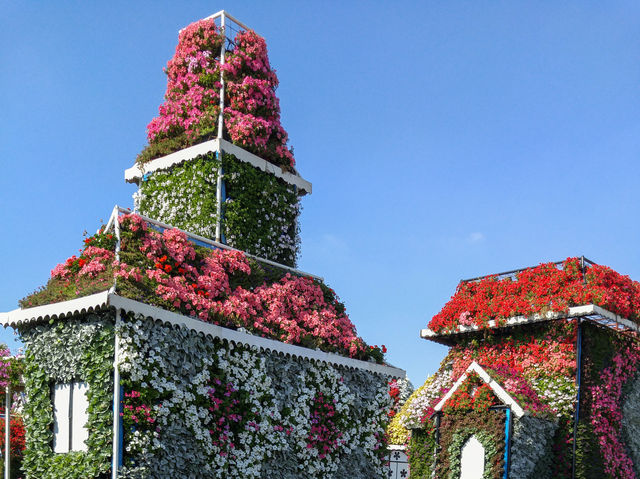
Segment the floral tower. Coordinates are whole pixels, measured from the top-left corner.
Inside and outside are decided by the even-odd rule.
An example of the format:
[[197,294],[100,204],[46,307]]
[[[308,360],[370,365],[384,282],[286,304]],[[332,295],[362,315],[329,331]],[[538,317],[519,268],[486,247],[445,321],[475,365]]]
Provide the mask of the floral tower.
[[640,284],[608,268],[581,258],[570,258],[562,262],[545,264],[531,268],[462,281],[451,299],[420,334],[423,338],[449,346],[450,350],[437,372],[407,401],[390,426],[391,442],[407,445],[412,478],[587,478],[640,478]]
[[147,127],[149,144],[138,156],[135,166],[125,172],[126,181],[138,183],[139,189],[135,196],[136,209],[142,214],[271,260],[291,266],[295,265],[299,244],[299,197],[311,192],[311,184],[297,174],[292,150],[287,144],[288,136],[281,124],[279,103],[276,93],[278,78],[270,65],[265,39],[226,14],[203,19],[181,30],[176,51],[165,70],[168,78],[165,100],[159,109],[159,114]]
[[149,143],[125,178],[138,184],[135,213],[116,206],[107,224],[85,239],[82,251],[54,268],[47,285],[20,301],[21,308],[0,315],[0,322],[17,330],[25,344],[26,444],[22,468],[26,477],[36,479],[137,478],[293,478],[324,479],[348,477],[366,479],[386,476],[385,429],[393,402],[390,385],[405,377],[405,372],[384,363],[384,347],[368,346],[359,335],[336,294],[320,277],[297,270],[299,196],[311,192],[311,185],[297,174],[280,118],[275,89],[278,81],[268,62],[265,40],[222,11],[181,30],[177,50],[167,67],[168,88],[159,116],[148,125]]

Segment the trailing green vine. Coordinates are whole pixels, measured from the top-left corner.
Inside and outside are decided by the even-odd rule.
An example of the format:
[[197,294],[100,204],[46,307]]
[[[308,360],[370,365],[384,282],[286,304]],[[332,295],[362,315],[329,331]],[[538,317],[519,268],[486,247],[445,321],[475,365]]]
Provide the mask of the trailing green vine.
[[[228,244],[238,249],[290,266],[295,265],[300,244],[298,220],[300,206],[295,187],[272,175],[236,159],[231,155],[225,154],[223,158],[223,175],[225,190],[222,230]],[[145,177],[140,185],[139,210],[144,215],[211,239],[215,238],[217,215],[217,171],[220,164],[213,152],[167,170],[157,171]]]
[[504,451],[505,443],[504,414],[500,411],[489,410],[482,412],[470,412],[444,415],[440,427],[440,452],[436,468],[437,477],[449,479],[456,479],[460,477],[462,447],[470,437],[475,436],[484,448],[485,460],[485,468],[482,479],[501,479],[504,472]]
[[[111,313],[89,315],[86,319],[54,321],[46,325],[21,327],[21,337],[25,344],[25,391],[29,400],[25,405],[26,447],[23,464],[23,468],[28,477],[43,479],[77,479],[106,477],[110,469],[112,448],[112,416],[114,333]],[[85,427],[90,431],[86,443],[88,451],[74,451],[60,454],[52,452],[53,436],[52,428],[54,417],[50,393],[52,384],[70,382],[74,380],[88,383],[88,421]]]

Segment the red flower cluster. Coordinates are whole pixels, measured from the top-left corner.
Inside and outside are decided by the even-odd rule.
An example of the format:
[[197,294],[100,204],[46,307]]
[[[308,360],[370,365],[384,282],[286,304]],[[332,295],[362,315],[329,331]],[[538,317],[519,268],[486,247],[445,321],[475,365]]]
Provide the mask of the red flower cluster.
[[472,372],[463,383],[444,404],[444,412],[451,413],[457,411],[467,411],[471,410],[482,411],[486,411],[493,405],[499,404],[499,400],[495,396],[490,386],[484,383],[476,373]]
[[640,320],[640,283],[633,281],[627,276],[622,275],[605,266],[589,265],[582,271],[579,258],[569,258],[562,263],[560,269],[555,263],[548,263],[524,270],[518,273],[515,279],[490,276],[478,281],[461,283],[454,295],[439,313],[435,315],[429,323],[429,328],[439,333],[446,333],[454,330],[461,325],[467,326],[474,325],[485,328],[490,320],[502,321],[507,318],[520,315],[527,316],[550,311],[559,312],[566,312],[569,307],[593,303],[629,319]]
[[[11,454],[12,458],[21,458],[25,448],[25,428],[22,419],[19,417],[15,417],[10,420],[10,440]],[[0,430],[2,433],[0,436],[0,450],[4,454],[5,447],[4,438],[5,440],[4,431],[5,424],[4,419],[0,419]]]

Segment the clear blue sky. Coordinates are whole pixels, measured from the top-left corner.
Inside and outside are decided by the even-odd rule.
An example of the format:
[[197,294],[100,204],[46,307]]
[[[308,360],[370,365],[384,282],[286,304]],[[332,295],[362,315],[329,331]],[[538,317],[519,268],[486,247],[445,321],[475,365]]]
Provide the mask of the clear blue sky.
[[[179,28],[224,8],[267,38],[272,65],[278,70],[283,123],[290,136],[301,174],[314,184],[314,194],[303,199],[301,269],[320,275],[339,293],[360,333],[370,344],[387,344],[390,362],[405,369],[416,386],[436,369],[446,349],[420,339],[418,332],[452,295],[459,279],[583,254],[640,280],[640,167],[640,3],[635,1],[357,2],[156,2],[27,2],[0,0],[0,259],[0,312],[16,308],[17,300],[47,281],[50,269],[79,249],[83,230],[94,231],[115,205],[131,206],[134,186],[124,183],[123,175],[145,143],[145,126],[156,113],[167,85],[162,69],[174,52]],[[14,344],[10,331],[4,331],[0,339]]]

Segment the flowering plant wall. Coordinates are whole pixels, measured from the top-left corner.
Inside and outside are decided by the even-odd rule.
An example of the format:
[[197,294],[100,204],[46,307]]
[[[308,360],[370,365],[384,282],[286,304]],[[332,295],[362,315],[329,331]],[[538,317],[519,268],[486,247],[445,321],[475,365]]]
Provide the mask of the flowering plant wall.
[[[576,477],[580,478],[601,477],[636,479],[640,464],[634,464],[633,457],[629,453],[630,442],[625,437],[625,417],[623,413],[623,407],[630,388],[638,378],[640,359],[640,343],[634,336],[617,334],[594,325],[584,323],[583,374],[584,393],[582,397],[578,438],[577,443],[578,465]],[[639,451],[633,451],[637,458]],[[632,408],[636,409],[638,405],[634,404]]]
[[[472,361],[476,361],[525,409],[532,415],[552,422],[559,421],[561,425],[552,439],[555,445],[554,453],[560,458],[570,457],[571,442],[567,443],[566,435],[571,427],[577,389],[575,381],[576,369],[576,321],[555,321],[547,323],[534,324],[486,335],[482,338],[468,337],[452,347],[436,373],[408,399],[405,405],[392,421],[389,429],[393,443],[408,443],[410,461],[413,469],[431,471],[433,456],[420,452],[419,444],[434,440],[435,429],[433,419],[434,407],[466,370]],[[445,415],[458,411],[472,411],[478,414],[488,413],[488,407],[497,404],[493,395],[475,379],[469,378],[445,406]],[[566,463],[560,461],[564,468],[556,477],[561,477],[566,470]],[[416,429],[421,430],[414,440],[411,431]],[[474,386],[479,386],[473,394]]]
[[168,63],[166,69],[168,80],[164,103],[159,107],[159,116],[153,119],[147,127],[149,144],[137,158],[142,163],[216,136],[220,109],[221,80],[223,75],[225,83],[224,137],[265,159],[284,168],[292,169],[295,163],[291,149],[287,147],[288,136],[281,124],[279,101],[275,94],[278,82],[275,71],[270,67],[265,39],[250,30],[238,32],[226,52],[224,66],[220,60],[221,47],[226,40],[213,19],[205,19],[191,24],[181,31],[174,56]]
[[225,154],[221,165],[213,152],[167,170],[156,171],[141,182],[138,208],[141,214],[208,238],[214,238],[217,218],[217,169],[222,166],[224,173],[225,193],[221,225],[227,244],[247,252],[285,265],[294,266],[299,252],[299,235],[298,220],[300,205],[295,188],[279,178],[238,160],[231,155]]
[[[43,479],[79,479],[99,477],[110,470],[112,446],[112,415],[114,342],[113,313],[88,314],[84,319],[71,321],[61,320],[35,326],[26,324],[20,328],[20,336],[25,345],[25,390],[28,400],[24,407],[24,421],[26,428],[26,448],[24,453],[23,468],[28,477]],[[86,426],[90,433],[87,442],[87,451],[76,451],[63,454],[53,453],[53,407],[51,399],[51,385],[57,382],[65,384],[74,380],[85,381],[88,385],[88,421]]]
[[301,360],[201,336],[185,328],[171,328],[128,314],[119,330],[122,348],[118,359],[125,389],[125,464],[121,477],[240,477],[247,478],[270,477],[295,478],[382,477],[384,457],[384,430],[386,413],[391,403],[388,392],[388,378],[359,371]]
[[[356,329],[334,291],[322,282],[313,278],[293,275],[281,269],[249,259],[241,251],[210,249],[191,243],[185,234],[175,229],[168,229],[161,232],[149,227],[140,216],[129,214],[120,217],[121,240],[120,261],[112,260],[114,252],[106,250],[99,257],[105,269],[113,271],[111,281],[102,283],[102,291],[111,287],[115,276],[118,294],[208,322],[235,329],[243,328],[255,334],[289,343],[336,353],[358,359],[371,360],[381,363],[384,359],[384,347],[368,346],[357,334]],[[49,303],[53,297],[58,301],[72,299],[85,290],[83,282],[92,280],[74,266],[78,260],[74,257],[72,261],[68,260],[52,270],[53,277],[45,288],[22,300],[23,307]],[[80,258],[88,254],[95,247],[87,245]],[[74,287],[57,288],[61,281]]]
[[536,313],[557,312],[566,312],[569,307],[593,303],[622,316],[635,321],[640,320],[640,283],[620,274],[605,266],[597,265],[585,265],[584,273],[580,266],[580,258],[567,258],[559,269],[554,263],[542,264],[534,268],[524,270],[517,274],[515,279],[508,278],[502,279],[492,276],[476,281],[461,283],[453,297],[448,301],[440,312],[433,317],[429,324],[431,330],[440,333],[455,331],[459,325],[468,326],[475,325],[484,329],[490,320],[497,320],[498,324],[507,318],[520,315],[529,316]]

